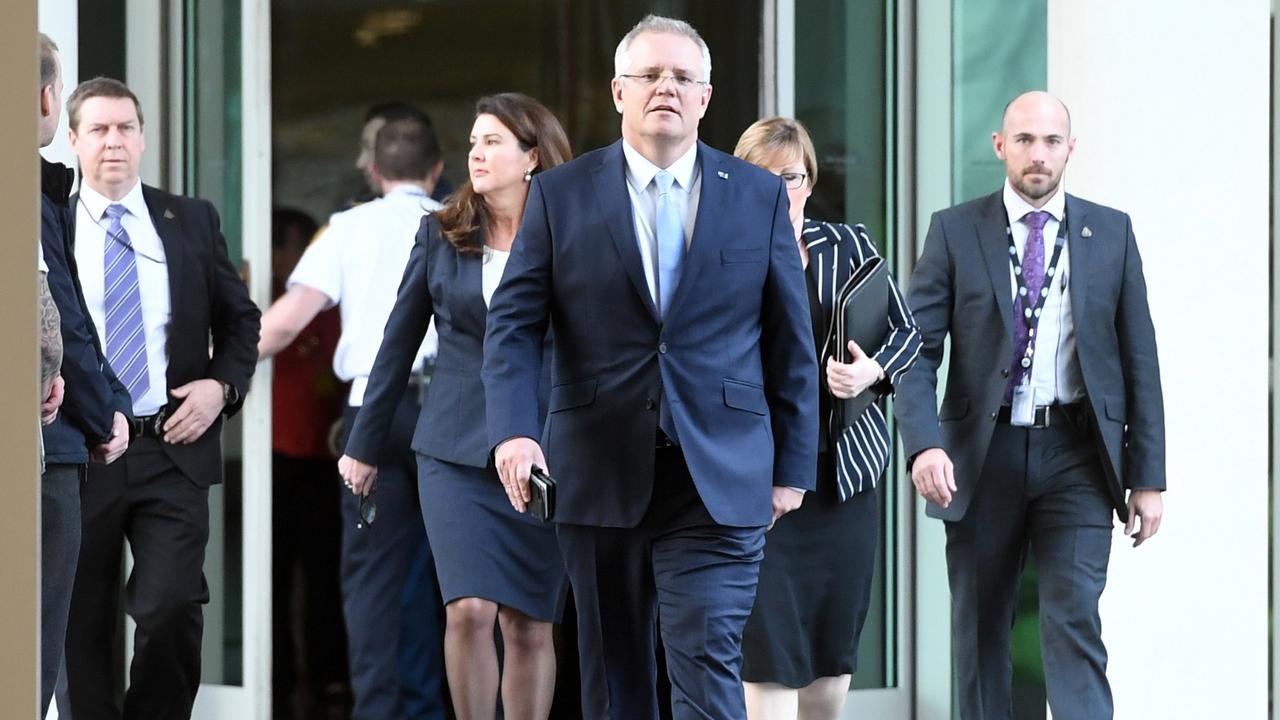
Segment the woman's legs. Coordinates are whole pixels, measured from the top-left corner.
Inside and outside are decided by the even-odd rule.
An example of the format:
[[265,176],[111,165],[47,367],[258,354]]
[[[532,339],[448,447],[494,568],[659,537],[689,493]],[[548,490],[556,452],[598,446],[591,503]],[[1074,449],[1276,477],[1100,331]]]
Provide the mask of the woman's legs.
[[838,720],[847,697],[852,675],[846,674],[838,676],[818,678],[798,692],[798,720]]
[[446,619],[445,648],[447,676],[454,709],[458,720],[491,720],[495,717],[499,670],[493,636],[493,627],[498,615],[498,606],[494,602],[474,597],[455,599],[446,606]]
[[512,608],[502,607],[498,614],[504,644],[504,662],[502,682],[503,707],[505,720],[546,720],[550,712],[555,689],[556,665],[551,623],[538,621]]
[[798,690],[775,683],[743,682],[748,720],[798,720]]

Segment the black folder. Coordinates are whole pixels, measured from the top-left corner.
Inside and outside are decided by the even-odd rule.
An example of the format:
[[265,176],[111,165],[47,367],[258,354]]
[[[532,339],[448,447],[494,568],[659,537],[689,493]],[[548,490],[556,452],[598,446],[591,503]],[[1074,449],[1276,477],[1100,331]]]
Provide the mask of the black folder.
[[[865,353],[871,354],[880,348],[889,329],[888,316],[889,289],[886,264],[882,257],[873,257],[859,266],[837,295],[834,308],[833,355],[837,361],[847,363],[852,361],[847,345],[849,340],[856,342]],[[836,424],[842,429],[855,423],[861,415],[878,397],[874,389],[868,388],[855,397],[848,399],[835,399],[834,404],[838,415]]]

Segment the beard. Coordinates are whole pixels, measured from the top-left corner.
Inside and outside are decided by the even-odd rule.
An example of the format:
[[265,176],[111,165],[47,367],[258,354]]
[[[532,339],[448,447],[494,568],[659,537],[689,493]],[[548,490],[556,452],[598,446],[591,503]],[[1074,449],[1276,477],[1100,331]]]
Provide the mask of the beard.
[[[1054,193],[1060,184],[1060,175],[1056,176],[1048,172],[1042,172],[1029,170],[1023,172],[1013,183],[1014,187],[1024,196],[1032,200],[1039,200]],[[1032,179],[1039,179],[1044,182],[1037,184]]]

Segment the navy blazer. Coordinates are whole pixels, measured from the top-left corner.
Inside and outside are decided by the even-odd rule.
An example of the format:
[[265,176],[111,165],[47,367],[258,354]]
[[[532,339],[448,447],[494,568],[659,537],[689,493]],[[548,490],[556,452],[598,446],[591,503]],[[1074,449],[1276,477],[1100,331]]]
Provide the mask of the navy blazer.
[[84,301],[72,246],[73,238],[68,197],[71,185],[71,170],[42,158],[41,241],[48,272],[47,277],[51,296],[61,315],[60,331],[64,348],[63,360],[60,371],[66,384],[63,405],[55,421],[42,429],[47,463],[83,464],[89,461],[89,448],[108,441],[112,432],[114,415],[118,411],[132,418],[132,402],[128,391],[118,380],[104,357],[97,332]]
[[[490,466],[490,455],[486,432],[484,386],[480,380],[487,312],[482,293],[482,255],[460,253],[443,236],[437,217],[429,212],[421,222],[368,382],[361,408],[354,423],[345,452],[352,457],[375,466],[395,413],[406,388],[415,358],[434,315],[439,342],[435,368],[411,443],[413,451],[452,463],[476,467]],[[545,392],[539,418],[545,415]]]
[[[920,362],[900,382],[895,409],[908,459],[933,446],[945,449],[954,463],[957,490],[948,508],[928,505],[929,515],[951,521],[963,518],[985,461],[1011,365],[1014,324],[1003,193],[997,193],[935,213],[908,293],[909,303],[925,339]],[[1068,290],[1085,393],[1099,432],[1099,451],[1120,520],[1127,520],[1125,489],[1165,489],[1164,413],[1155,335],[1149,312],[1142,263],[1128,214],[1067,195],[1065,207],[1072,271]],[[940,411],[936,403],[937,372],[943,357],[943,340],[950,333],[951,343],[946,393]]]
[[[809,255],[808,274],[813,278],[822,312],[821,322],[825,330],[826,345],[819,352],[819,383],[822,392],[829,392],[825,381],[827,360],[835,355],[837,348],[831,347],[835,297],[860,266],[879,255],[864,226],[804,219],[802,238]],[[875,488],[888,463],[892,448],[886,420],[878,402],[873,402],[853,424],[843,428],[837,427],[834,409],[823,419],[823,431],[827,433],[838,495],[841,503],[859,492]],[[885,371],[885,379],[865,390],[882,396],[892,394],[896,385],[917,359],[921,345],[920,333],[896,282],[889,278],[888,332],[879,346],[862,348]]]
[[[702,501],[717,524],[745,527],[766,526],[771,518],[771,487],[777,485],[814,489],[816,480],[817,372],[805,283],[782,182],[770,173],[699,143],[701,191],[696,222],[677,288],[663,322],[658,321],[640,260],[620,141],[534,177],[517,239],[503,280],[490,304],[484,373],[490,446],[516,436],[539,437],[559,487],[557,520],[564,523],[633,528],[648,509],[653,487],[659,392],[668,402],[685,460]],[[542,369],[541,339],[549,324],[555,336],[550,404],[544,433],[532,389]]]
[[[246,287],[230,259],[217,212],[210,202],[176,195],[143,184],[143,195],[153,224],[164,248],[170,296],[171,317],[168,329],[166,391],[199,379],[213,379],[234,387],[236,398],[198,439],[190,444],[161,444],[170,460],[197,485],[205,488],[222,480],[221,430],[223,417],[230,417],[242,406],[256,363],[261,311],[250,299]],[[170,395],[167,408],[172,413],[181,403]]]

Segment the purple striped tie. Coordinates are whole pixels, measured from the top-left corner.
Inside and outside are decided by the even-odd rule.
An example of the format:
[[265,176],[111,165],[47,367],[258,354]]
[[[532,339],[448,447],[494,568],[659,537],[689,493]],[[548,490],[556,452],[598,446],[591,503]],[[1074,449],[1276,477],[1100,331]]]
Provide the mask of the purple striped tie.
[[105,241],[104,258],[104,294],[106,349],[109,362],[116,375],[129,391],[135,404],[150,389],[144,328],[135,253],[127,233],[122,225],[122,218],[128,211],[122,204],[111,204],[105,212],[110,221]]

